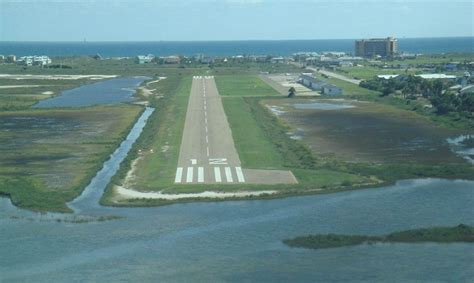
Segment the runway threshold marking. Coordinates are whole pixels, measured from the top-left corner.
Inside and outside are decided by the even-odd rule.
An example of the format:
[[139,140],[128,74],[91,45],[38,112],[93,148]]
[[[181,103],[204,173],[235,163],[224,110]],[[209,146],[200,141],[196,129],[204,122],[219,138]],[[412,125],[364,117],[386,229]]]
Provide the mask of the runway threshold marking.
[[188,167],[187,170],[186,182],[189,183],[191,183],[193,180],[193,169],[195,168],[191,167]]
[[245,182],[244,176],[242,170],[242,168],[241,167],[237,167],[235,168],[236,170],[238,182],[242,183]]
[[204,168],[202,167],[198,167],[198,181],[199,183],[203,183],[204,181]]
[[233,181],[233,179],[231,169],[230,167],[225,167],[224,170],[225,168],[225,173],[227,182],[232,183]]
[[176,171],[175,182],[176,183],[180,183],[182,179],[183,168],[182,167],[178,167]]
[[218,167],[214,167],[214,169],[215,181],[219,183],[222,182],[220,168]]

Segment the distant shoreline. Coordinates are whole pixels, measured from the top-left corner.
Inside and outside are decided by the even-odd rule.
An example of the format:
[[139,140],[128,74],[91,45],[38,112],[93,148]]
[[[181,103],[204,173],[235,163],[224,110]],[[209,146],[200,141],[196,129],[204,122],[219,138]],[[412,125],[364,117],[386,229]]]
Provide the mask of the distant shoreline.
[[[18,56],[25,56],[35,54],[41,54],[49,56],[83,56],[99,54],[109,57],[135,56],[141,54],[153,54],[161,56],[177,55],[193,56],[199,53],[212,56],[255,55],[274,55],[287,56],[297,52],[313,52],[334,51],[350,53],[354,52],[354,39],[300,39],[298,40],[230,40],[208,41],[4,41],[0,42],[0,54],[5,55],[14,54]],[[433,54],[446,53],[473,53],[474,37],[428,37],[424,38],[398,38],[399,51],[411,53]]]

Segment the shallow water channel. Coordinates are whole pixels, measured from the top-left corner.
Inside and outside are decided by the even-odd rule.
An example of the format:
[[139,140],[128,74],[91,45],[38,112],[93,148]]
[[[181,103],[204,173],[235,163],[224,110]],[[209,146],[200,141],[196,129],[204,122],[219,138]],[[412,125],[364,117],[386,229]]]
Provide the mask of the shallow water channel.
[[153,110],[149,108],[142,115],[127,138],[106,163],[81,196],[69,205],[81,215],[115,215],[123,218],[117,220],[76,224],[52,221],[47,217],[15,208],[7,198],[0,198],[0,281],[68,282],[73,281],[197,281],[360,281],[445,281],[464,282],[474,279],[474,245],[461,243],[451,244],[376,244],[314,251],[288,247],[282,244],[281,239],[313,233],[367,234],[372,235],[384,234],[400,230],[441,225],[474,224],[474,181],[428,179],[401,181],[392,186],[331,194],[268,200],[190,203],[148,208],[123,208],[101,207],[98,201],[105,187],[145,125],[146,119]]

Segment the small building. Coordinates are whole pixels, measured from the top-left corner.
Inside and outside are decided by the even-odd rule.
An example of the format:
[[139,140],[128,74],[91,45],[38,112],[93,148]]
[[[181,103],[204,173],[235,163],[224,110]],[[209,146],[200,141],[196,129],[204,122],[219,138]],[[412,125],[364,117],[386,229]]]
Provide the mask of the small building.
[[457,69],[459,62],[454,62],[452,63],[444,64],[443,67],[445,70],[450,71],[457,71]]
[[16,56],[14,55],[8,55],[5,60],[5,63],[15,63],[16,61]]
[[454,75],[438,74],[422,74],[418,75],[414,75],[420,77],[424,79],[454,79],[458,78]]
[[389,79],[395,78],[399,76],[398,74],[389,74],[387,75],[377,75],[377,78],[382,79],[388,80]]
[[353,67],[353,63],[349,61],[341,61],[341,60],[337,63],[339,63],[339,66],[346,67]]
[[336,86],[330,84],[326,84],[322,86],[321,94],[323,95],[330,96],[338,95],[342,94],[343,90],[340,88]]
[[322,90],[322,86],[326,84],[327,83],[314,77],[310,75],[306,74],[301,74],[298,80],[298,82],[309,88],[313,90],[319,91]]
[[164,57],[160,58],[162,59],[164,64],[179,64],[180,62],[181,61],[179,56],[173,55],[171,56]]
[[203,56],[200,60],[201,63],[204,64],[210,64],[214,62],[214,59],[212,57],[208,56]]
[[33,56],[33,65],[35,65],[42,66],[47,65],[52,63],[52,61],[48,56],[44,56],[45,55],[41,56]]
[[103,60],[103,58],[98,52],[97,54],[92,56],[93,59],[98,60]]
[[283,63],[287,60],[283,57],[275,57],[270,59],[271,63]]
[[155,58],[155,56],[150,54],[148,55],[138,55],[135,60],[137,64],[147,64],[152,62]]

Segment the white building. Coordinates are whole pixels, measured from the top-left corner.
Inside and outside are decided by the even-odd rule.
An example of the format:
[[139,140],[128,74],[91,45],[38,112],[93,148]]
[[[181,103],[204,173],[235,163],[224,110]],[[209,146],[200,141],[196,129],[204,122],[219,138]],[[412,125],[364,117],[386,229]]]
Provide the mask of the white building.
[[155,56],[151,54],[147,54],[149,55],[138,55],[136,58],[136,63],[141,64],[146,64],[150,63],[154,60]]
[[22,56],[16,60],[16,63],[19,65],[30,66],[35,65],[42,66],[46,65],[51,64],[52,60],[47,56]]
[[457,77],[453,75],[439,74],[422,74],[418,75],[414,75],[420,77],[424,79],[456,79]]
[[338,95],[342,94],[343,90],[340,88],[336,86],[330,84],[326,84],[322,86],[321,93],[323,95],[329,96]]

